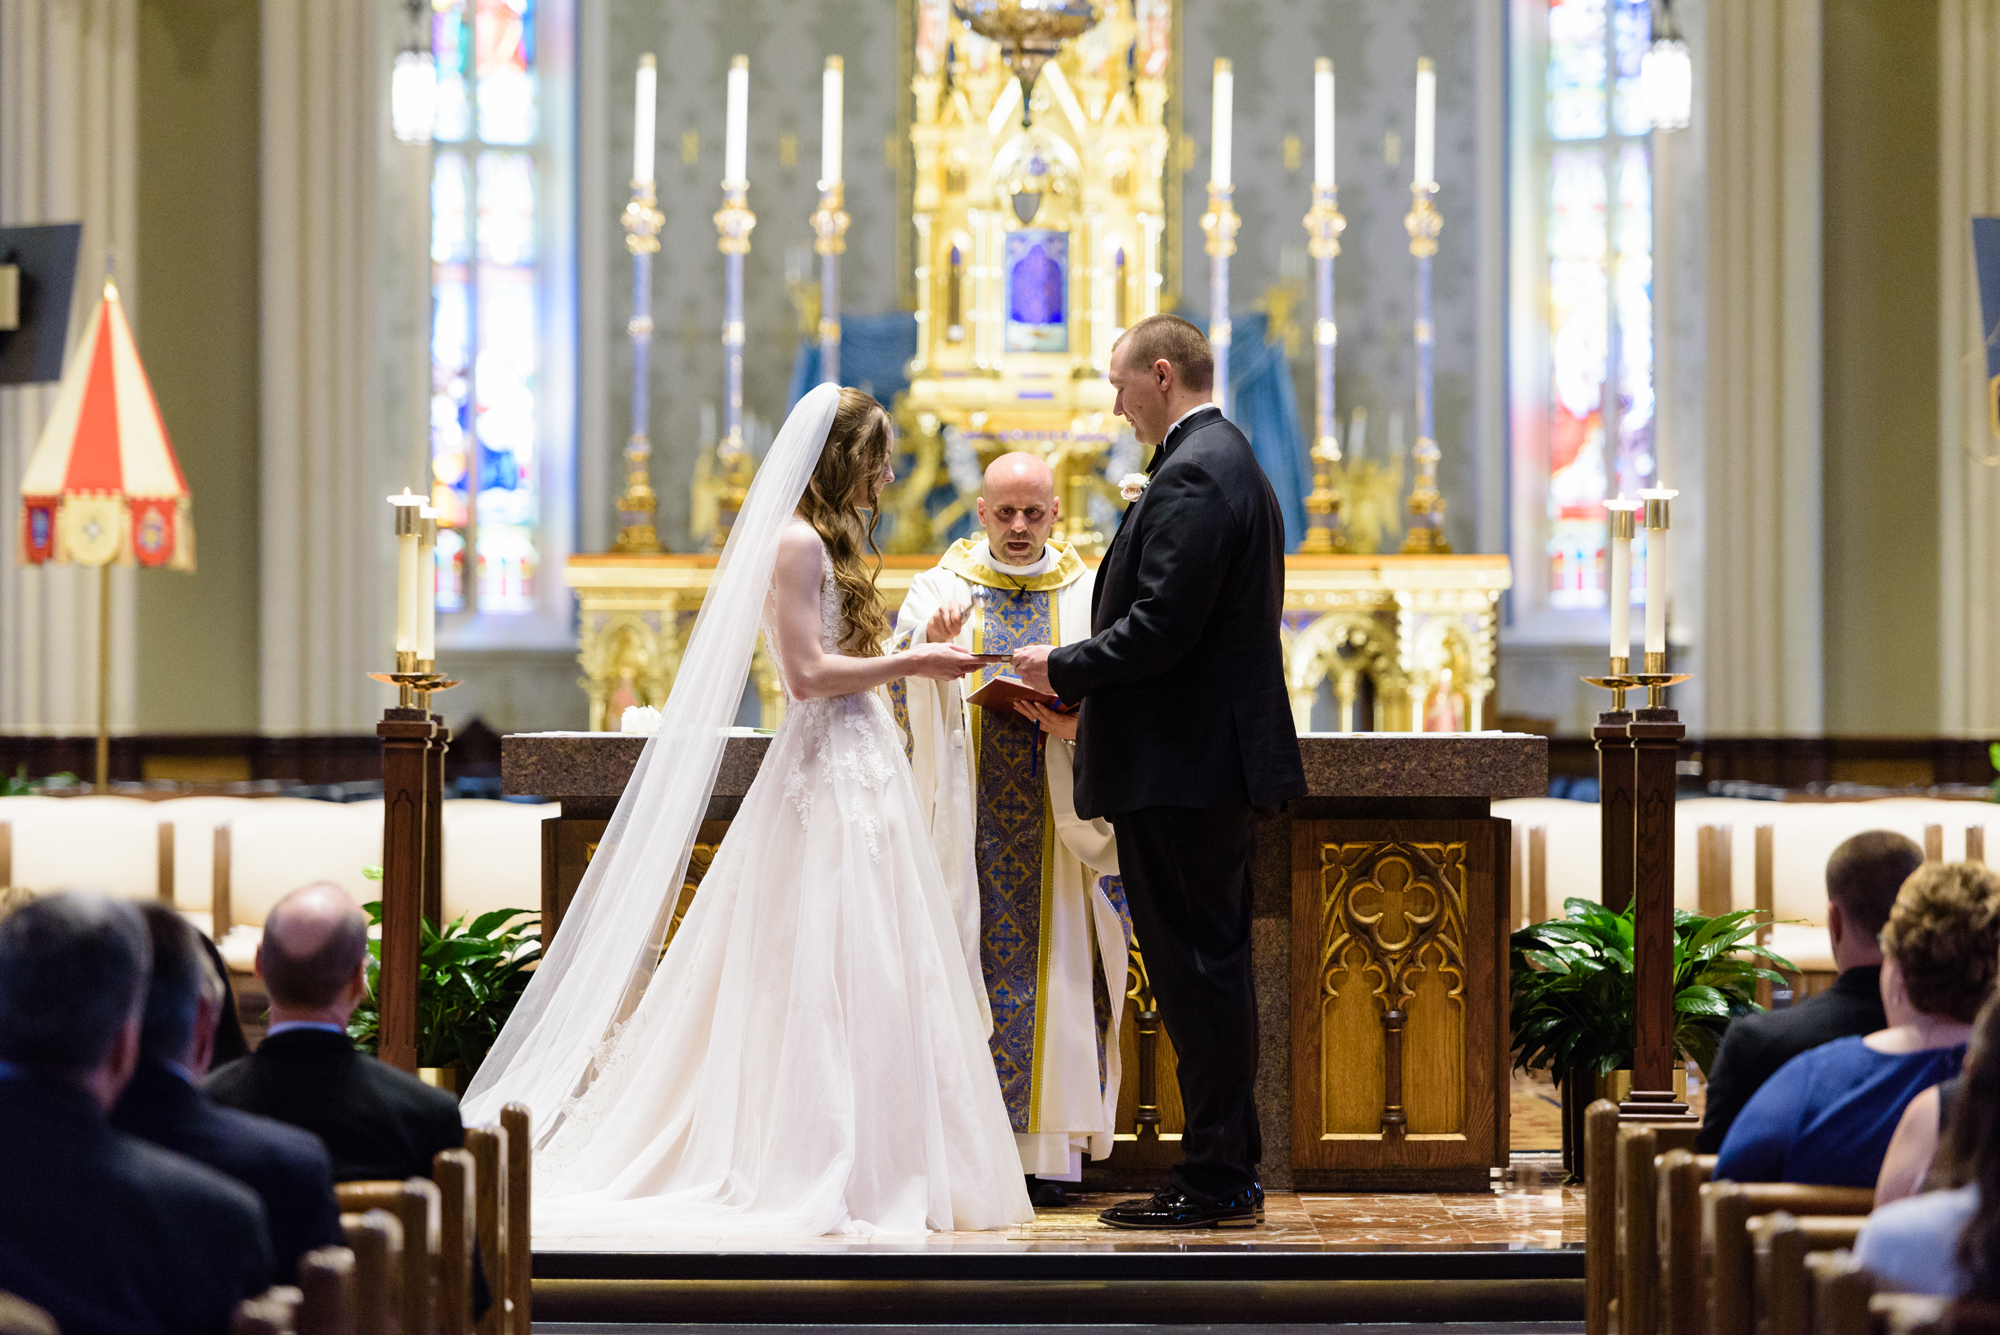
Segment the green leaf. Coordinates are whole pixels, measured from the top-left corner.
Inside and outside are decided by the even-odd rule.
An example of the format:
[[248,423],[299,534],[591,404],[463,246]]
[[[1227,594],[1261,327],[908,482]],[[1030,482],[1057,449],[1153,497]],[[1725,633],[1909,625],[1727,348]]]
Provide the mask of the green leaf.
[[378,864],[364,864],[361,869],[361,873],[365,879],[373,881],[381,881],[383,877],[383,867]]

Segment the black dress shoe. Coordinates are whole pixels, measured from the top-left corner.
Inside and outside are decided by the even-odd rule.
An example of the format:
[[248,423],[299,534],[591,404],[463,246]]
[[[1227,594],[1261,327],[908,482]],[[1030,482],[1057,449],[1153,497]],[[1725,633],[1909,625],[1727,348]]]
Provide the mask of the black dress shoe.
[[1100,1221],[1112,1227],[1130,1229],[1256,1228],[1262,1216],[1262,1189],[1254,1185],[1222,1201],[1210,1201],[1196,1198],[1177,1188],[1167,1188],[1148,1198],[1123,1202],[1100,1213]]
[[1026,1184],[1031,1205],[1037,1209],[1066,1207],[1074,1204],[1061,1185],[1055,1182],[1046,1181],[1032,1175],[1027,1175]]

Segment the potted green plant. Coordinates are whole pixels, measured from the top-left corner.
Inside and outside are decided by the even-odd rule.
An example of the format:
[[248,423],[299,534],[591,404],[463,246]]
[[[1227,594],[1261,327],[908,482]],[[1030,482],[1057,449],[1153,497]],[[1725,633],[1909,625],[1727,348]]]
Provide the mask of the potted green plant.
[[[1614,912],[1587,900],[1572,897],[1564,903],[1565,916],[1516,931],[1511,938],[1513,1062],[1518,1069],[1548,1069],[1562,1087],[1565,1167],[1578,1171],[1582,1112],[1595,1093],[1598,1078],[1632,1067],[1635,998],[1633,911]],[[1674,943],[1674,1049],[1676,1059],[1692,1059],[1706,1077],[1730,1020],[1756,1009],[1755,990],[1760,978],[1783,986],[1781,970],[1794,970],[1790,962],[1754,942],[1757,913],[1749,909],[1709,917],[1676,909]]]
[[[480,916],[468,923],[463,915],[439,929],[424,920],[419,964],[418,1061],[420,1068],[437,1068],[454,1078],[439,1081],[456,1090],[476,1072],[526,987],[541,953],[538,915],[526,909],[498,909]],[[359,1045],[372,1053],[380,1047],[378,994],[381,942],[374,938],[369,942],[368,994],[350,1019],[349,1032]],[[380,901],[362,906],[377,926],[383,915]]]

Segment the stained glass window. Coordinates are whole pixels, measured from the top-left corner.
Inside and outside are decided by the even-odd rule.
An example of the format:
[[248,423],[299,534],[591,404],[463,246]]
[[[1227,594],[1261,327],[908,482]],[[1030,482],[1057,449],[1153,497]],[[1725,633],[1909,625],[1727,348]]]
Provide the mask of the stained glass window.
[[1548,605],[1558,608],[1596,608],[1605,602],[1605,499],[1653,485],[1652,200],[1649,126],[1639,92],[1639,73],[1650,24],[1647,0],[1547,0],[1546,137],[1548,142],[1545,216],[1548,338],[1546,540]]
[[535,0],[433,0],[433,49],[440,81],[431,192],[433,286],[430,427],[433,499],[442,514],[436,571],[439,610],[517,613],[535,609],[540,522],[537,373],[543,325],[540,265],[544,252],[538,190]]

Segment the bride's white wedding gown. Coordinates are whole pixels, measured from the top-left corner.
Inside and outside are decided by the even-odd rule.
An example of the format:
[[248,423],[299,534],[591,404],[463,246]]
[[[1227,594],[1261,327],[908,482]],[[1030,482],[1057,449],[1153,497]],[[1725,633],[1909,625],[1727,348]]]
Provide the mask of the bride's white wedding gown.
[[[788,692],[787,712],[687,914],[636,1008],[596,1053],[597,1077],[559,1110],[564,1119],[535,1162],[534,1231],[537,1245],[644,1236],[778,1236],[994,1228],[1033,1218],[987,1041],[988,1025],[953,903],[917,805],[898,729],[877,693],[799,700]],[[844,623],[830,565],[822,552],[821,645],[834,651]]]

